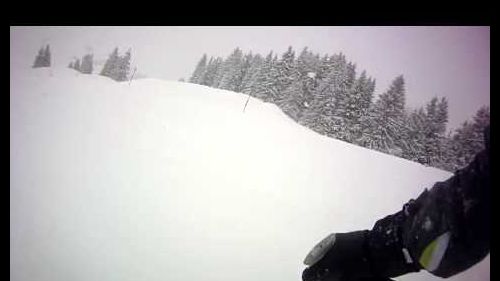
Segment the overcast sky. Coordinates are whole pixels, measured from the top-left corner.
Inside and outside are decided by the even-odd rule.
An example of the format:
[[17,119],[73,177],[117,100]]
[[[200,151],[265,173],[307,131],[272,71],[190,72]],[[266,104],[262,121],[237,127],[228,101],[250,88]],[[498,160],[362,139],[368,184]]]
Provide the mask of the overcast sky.
[[376,94],[385,91],[393,79],[400,74],[404,75],[407,88],[407,106],[414,107],[423,105],[434,96],[448,97],[450,120],[448,128],[456,127],[469,118],[483,105],[490,105],[490,27],[11,27],[11,67],[21,64],[32,64],[37,51],[44,44],[51,44],[53,65],[66,66],[74,56],[80,57],[87,52],[93,52],[96,59],[105,59],[116,45],[122,52],[132,48],[133,65],[137,66],[139,72],[151,77],[173,80],[188,78],[202,55],[227,57],[235,47],[239,47],[245,52],[251,51],[265,55],[271,50],[281,54],[291,45],[297,52],[307,45],[311,51],[322,55],[343,52],[349,61],[356,62],[358,73],[364,70],[377,81]]

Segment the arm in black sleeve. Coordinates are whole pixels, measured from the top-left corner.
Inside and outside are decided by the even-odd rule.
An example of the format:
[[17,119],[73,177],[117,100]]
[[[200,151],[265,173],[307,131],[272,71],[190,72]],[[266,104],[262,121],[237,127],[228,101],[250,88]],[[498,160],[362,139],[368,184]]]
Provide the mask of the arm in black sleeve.
[[485,129],[485,149],[476,155],[474,159],[469,165],[455,173],[452,177],[445,181],[436,183],[430,190],[426,190],[415,200],[411,200],[404,206],[402,211],[384,218],[378,221],[368,235],[367,244],[373,271],[382,276],[393,277],[424,269],[437,276],[448,277],[463,271],[482,260],[490,251],[490,151],[489,126]]
[[489,125],[485,132],[485,149],[476,155],[473,161],[466,167],[458,171],[446,181],[436,183],[432,188],[421,193],[418,198],[405,204],[402,210],[377,221],[372,229],[345,233],[334,233],[325,238],[311,250],[304,261],[309,267],[303,271],[302,277],[303,281],[348,280],[391,280],[389,278],[424,269],[437,276],[448,277],[463,271],[480,261],[489,253],[490,245],[490,148]]

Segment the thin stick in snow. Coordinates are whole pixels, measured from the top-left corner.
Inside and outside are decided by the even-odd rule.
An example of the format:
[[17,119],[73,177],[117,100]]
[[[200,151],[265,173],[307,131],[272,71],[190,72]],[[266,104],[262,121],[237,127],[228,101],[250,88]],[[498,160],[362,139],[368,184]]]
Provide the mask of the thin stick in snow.
[[129,81],[129,86],[133,78],[137,68],[135,67],[134,66],[134,70],[131,77]]
[[245,110],[249,101],[250,97],[250,93],[249,92],[248,97],[245,104],[243,111],[244,113],[245,111]]

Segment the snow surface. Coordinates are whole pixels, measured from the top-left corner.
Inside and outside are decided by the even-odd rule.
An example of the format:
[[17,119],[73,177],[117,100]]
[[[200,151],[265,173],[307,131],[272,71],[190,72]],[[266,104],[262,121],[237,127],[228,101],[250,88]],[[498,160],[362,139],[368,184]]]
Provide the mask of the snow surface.
[[[399,210],[406,201],[451,174],[443,171],[325,137],[295,123],[273,105],[251,99],[244,113],[243,108],[247,96],[194,84],[145,79],[119,83],[98,75],[84,75],[67,68],[34,69],[14,64],[11,57],[10,127],[10,280],[89,280],[134,280],[211,281],[300,280],[304,257],[315,244],[332,232],[342,232],[371,228],[376,220]],[[448,280],[489,280],[489,257],[470,270]],[[396,278],[400,280],[439,280],[425,271]]]

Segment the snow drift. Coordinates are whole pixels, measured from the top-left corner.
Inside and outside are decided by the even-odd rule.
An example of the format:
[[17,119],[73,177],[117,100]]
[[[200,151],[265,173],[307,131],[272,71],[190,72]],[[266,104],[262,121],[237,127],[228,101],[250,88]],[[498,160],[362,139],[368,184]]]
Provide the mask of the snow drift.
[[[293,122],[275,106],[252,98],[244,112],[245,95],[187,83],[143,79],[120,83],[99,75],[84,75],[70,69],[60,68],[33,69],[11,65],[10,120],[10,255],[11,280],[131,280],[213,281],[300,280],[303,259],[312,246],[329,233],[371,228],[377,219],[399,210],[405,202],[433,184],[451,175],[446,172],[322,136]],[[489,280],[489,258],[472,269],[448,280]],[[429,274],[423,272],[398,278],[398,280],[439,280]]]

